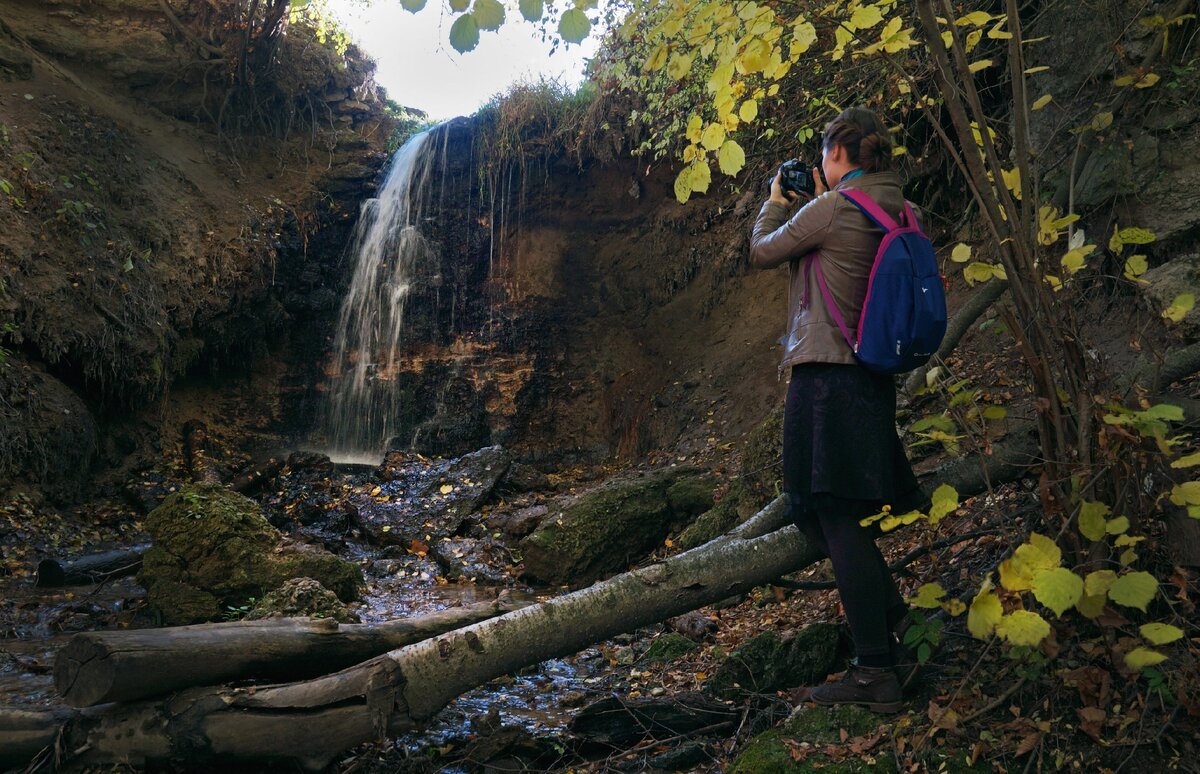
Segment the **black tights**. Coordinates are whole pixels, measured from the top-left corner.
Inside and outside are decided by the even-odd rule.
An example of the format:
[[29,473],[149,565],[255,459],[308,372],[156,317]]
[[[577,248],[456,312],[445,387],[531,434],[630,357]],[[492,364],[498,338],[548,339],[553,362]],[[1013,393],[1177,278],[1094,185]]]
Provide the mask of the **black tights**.
[[861,527],[859,520],[877,511],[870,503],[818,494],[803,502],[792,496],[792,517],[809,541],[831,559],[836,583],[853,637],[859,662],[865,666],[888,666],[892,664],[892,631],[906,615],[907,607],[899,592],[892,574],[875,542],[877,527]]

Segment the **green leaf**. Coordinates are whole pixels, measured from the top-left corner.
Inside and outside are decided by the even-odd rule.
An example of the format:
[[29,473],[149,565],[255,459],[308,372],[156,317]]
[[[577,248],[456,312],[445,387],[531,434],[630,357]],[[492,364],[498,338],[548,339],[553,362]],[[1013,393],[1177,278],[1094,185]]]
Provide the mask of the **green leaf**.
[[1109,589],[1108,594],[1110,600],[1123,606],[1136,608],[1145,612],[1148,604],[1155,596],[1158,590],[1158,583],[1154,576],[1144,571],[1138,571],[1118,577]]
[[850,26],[855,29],[867,29],[880,23],[883,19],[881,11],[879,7],[875,5],[865,5],[859,7],[853,11],[849,23]]
[[1195,300],[1195,295],[1191,293],[1185,293],[1176,296],[1169,307],[1162,312],[1162,316],[1170,321],[1178,323],[1191,311],[1194,306]]
[[1101,502],[1084,501],[1081,506],[1078,522],[1079,530],[1083,536],[1093,541],[1101,540],[1105,535],[1106,518],[1110,510],[1108,506]]
[[[402,7],[412,13],[416,13],[423,9],[427,5],[427,0],[399,0]],[[293,7],[295,4],[295,0],[293,0]]]
[[472,14],[475,18],[477,27],[482,30],[493,31],[499,29],[506,19],[505,7],[497,0],[475,0]]
[[994,421],[1004,419],[1007,414],[1007,409],[1000,406],[991,405],[985,408],[982,413],[983,419]]
[[718,162],[720,170],[725,174],[731,176],[738,174],[745,164],[745,153],[741,146],[734,140],[726,140],[721,146],[718,152]]
[[1172,625],[1156,622],[1140,625],[1139,630],[1140,634],[1153,645],[1165,645],[1180,639],[1184,636],[1184,631],[1181,629]]
[[972,285],[978,282],[985,282],[991,279],[994,275],[994,265],[977,261],[969,264],[964,268],[963,274],[968,283]]
[[535,22],[540,20],[544,13],[544,0],[519,0],[519,11],[526,20]]
[[567,43],[578,43],[588,36],[591,26],[591,22],[583,11],[577,8],[572,8],[563,13],[559,23],[559,34]]
[[469,4],[469,0],[449,0],[449,5],[452,11],[456,13],[461,13],[467,10]]
[[1101,570],[1091,572],[1087,575],[1084,582],[1085,586],[1085,593],[1089,596],[1094,596],[1099,595],[1106,596],[1117,577],[1115,572],[1111,570]]
[[1052,94],[1045,94],[1034,101],[1031,105],[1031,110],[1034,111],[1039,110],[1049,104],[1052,99]]
[[473,50],[479,43],[479,31],[474,16],[470,14],[465,14],[457,18],[450,28],[449,39],[452,47],[461,54]]
[[1140,276],[1147,271],[1148,264],[1146,255],[1140,254],[1136,254],[1130,256],[1126,261],[1124,267],[1124,276],[1128,279],[1135,280]]
[[1166,655],[1154,650],[1139,646],[1123,656],[1127,666],[1132,670],[1139,671],[1144,668],[1153,666],[1166,660]]
[[958,508],[959,503],[958,494],[955,488],[946,484],[941,484],[936,488],[931,497],[931,506],[929,516],[930,525],[935,525],[944,517]]
[[1078,602],[1084,591],[1084,580],[1068,569],[1060,567],[1039,572],[1033,577],[1032,588],[1035,598],[1042,604],[1053,611],[1059,617]]
[[1033,647],[1041,643],[1050,632],[1050,627],[1048,622],[1038,614],[1030,611],[1019,610],[1002,617],[996,627],[996,634],[1014,645],[1021,645]]
[[1105,526],[1105,530],[1108,535],[1121,535],[1129,529],[1130,522],[1127,516],[1120,516],[1108,521]]

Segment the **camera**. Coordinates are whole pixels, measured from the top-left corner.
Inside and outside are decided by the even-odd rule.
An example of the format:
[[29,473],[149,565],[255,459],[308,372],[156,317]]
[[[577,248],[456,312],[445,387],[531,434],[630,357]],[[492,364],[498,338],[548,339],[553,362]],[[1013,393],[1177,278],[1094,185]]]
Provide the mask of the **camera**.
[[[781,187],[785,194],[789,192],[797,193],[810,200],[816,196],[815,185],[812,174],[813,167],[797,159],[786,160],[779,168],[777,173],[781,175]],[[769,190],[774,174],[767,179],[767,186]]]

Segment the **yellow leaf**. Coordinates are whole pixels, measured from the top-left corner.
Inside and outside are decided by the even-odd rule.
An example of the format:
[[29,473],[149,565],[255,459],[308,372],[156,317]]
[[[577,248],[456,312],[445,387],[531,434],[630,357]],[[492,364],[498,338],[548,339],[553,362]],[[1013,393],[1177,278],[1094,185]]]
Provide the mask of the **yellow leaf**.
[[893,146],[892,156],[900,156],[908,154],[908,149],[904,146],[899,145]]
[[1166,655],[1154,650],[1138,646],[1124,656],[1124,660],[1127,666],[1132,670],[1139,671],[1144,668],[1156,665],[1167,659]]
[[1200,465],[1200,452],[1195,452],[1172,462],[1170,467],[1178,469]]
[[970,285],[980,282],[985,282],[991,279],[994,275],[994,265],[981,262],[972,262],[965,267],[963,273],[965,278]]
[[1159,75],[1155,73],[1148,73],[1139,80],[1133,86],[1138,89],[1142,89],[1151,87],[1158,83],[1160,79]]
[[690,144],[684,148],[682,155],[682,159],[685,164],[693,161],[704,156],[704,152],[698,145]]
[[793,34],[790,51],[791,55],[801,54],[807,51],[817,39],[817,33],[814,25],[803,17],[799,17],[793,25],[792,35]]
[[1120,516],[1110,520],[1106,523],[1105,528],[1107,534],[1119,536],[1126,532],[1130,526],[1130,522],[1127,516]]
[[1127,567],[1137,560],[1138,556],[1136,552],[1131,548],[1129,548],[1121,553],[1117,560],[1122,567]]
[[987,68],[993,64],[993,60],[989,59],[985,59],[981,60],[978,60],[969,64],[968,68],[970,73],[975,73]]
[[1110,126],[1113,122],[1113,113],[1108,111],[1097,114],[1087,127],[1097,132],[1102,131]]
[[1113,234],[1110,238],[1108,246],[1109,251],[1119,256],[1123,250],[1124,243],[1121,239],[1117,226],[1114,224]]
[[980,29],[969,32],[964,41],[964,46],[966,53],[971,53],[981,40],[983,35],[983,30]]
[[917,594],[909,599],[909,603],[916,607],[926,609],[933,609],[941,606],[940,600],[946,593],[944,589],[937,583],[926,583],[919,588]]
[[1176,296],[1169,307],[1162,312],[1162,316],[1170,321],[1178,323],[1194,308],[1195,298],[1193,293],[1185,293]]
[[1007,22],[1007,18],[1004,18],[989,30],[987,34],[990,39],[1004,40],[1008,40],[1013,37],[1012,33],[1002,29]]
[[1136,608],[1145,612],[1147,606],[1157,593],[1158,589],[1158,582],[1149,572],[1137,571],[1118,577],[1109,589],[1108,594],[1110,600],[1123,606]]
[[1056,276],[1046,274],[1048,275],[1044,275],[1045,281],[1051,286],[1053,291],[1057,292],[1061,290],[1063,286],[1062,280]]
[[697,144],[700,142],[703,128],[703,119],[698,115],[693,114],[689,119],[686,127],[685,134],[686,138],[692,143]]
[[967,607],[962,601],[956,598],[953,598],[942,604],[942,608],[946,613],[952,617],[957,617],[966,611]]
[[1083,594],[1084,580],[1067,568],[1058,567],[1053,569],[1039,571],[1033,578],[1032,587],[1035,598],[1042,604],[1053,611],[1059,617],[1076,604]]
[[1139,276],[1147,271],[1148,265],[1147,256],[1142,254],[1136,254],[1129,257],[1126,261],[1124,267],[1124,276],[1129,279],[1136,281]]
[[653,72],[659,70],[666,64],[668,56],[668,48],[666,44],[660,44],[653,51],[646,61],[645,70]]
[[[1145,536],[1136,536],[1125,534],[1120,534],[1113,543],[1118,547],[1123,547],[1136,545],[1136,544],[1145,540]],[[1123,519],[1126,517],[1120,517]]]
[[1005,186],[1013,195],[1017,200],[1021,200],[1021,180],[1019,167],[1011,170],[1001,170],[1001,176]]
[[1039,614],[1029,611],[1019,610],[1002,617],[996,627],[996,634],[1014,645],[1035,647],[1050,633],[1050,626]]
[[774,96],[778,93],[780,88],[778,84],[772,84],[767,90],[767,96]]
[[681,79],[690,72],[692,61],[692,55],[677,52],[671,56],[667,71],[669,76],[676,80]]
[[701,145],[707,150],[714,151],[720,148],[726,138],[726,131],[722,125],[717,123],[710,123],[703,131],[701,138]]
[[754,121],[758,114],[758,104],[755,100],[751,99],[743,102],[738,111],[738,115],[743,122],[749,123]]
[[1046,94],[1035,100],[1031,105],[1031,110],[1036,111],[1044,107],[1052,101],[1052,94]]
[[1082,269],[1085,265],[1085,255],[1091,252],[1091,246],[1087,246],[1088,248],[1085,253],[1084,248],[1078,248],[1071,250],[1062,257],[1061,264],[1068,276],[1073,275]]
[[718,162],[720,170],[725,174],[731,176],[737,175],[745,165],[745,153],[741,146],[734,140],[728,140],[723,143],[718,152]]
[[1155,645],[1164,645],[1176,641],[1184,636],[1184,631],[1181,629],[1172,625],[1156,622],[1144,624],[1139,627],[1139,632],[1146,640]]
[[440,493],[444,495],[452,492],[455,488],[450,484],[443,484],[440,488]]
[[701,159],[694,162],[689,166],[691,173],[690,181],[692,191],[698,193],[704,193],[708,190],[711,180],[711,171],[707,162]]
[[1135,227],[1127,227],[1129,228],[1120,229],[1119,234],[1120,239],[1123,244],[1148,244],[1156,241],[1156,235],[1147,229]]
[[1186,506],[1200,505],[1200,481],[1192,481],[1177,485],[1172,488],[1170,499],[1175,505]]
[[1024,72],[1024,74],[1029,75],[1035,74],[1049,70],[1049,66],[1034,66],[1036,67],[1027,68]]
[[674,193],[678,202],[682,204],[687,202],[692,192],[690,166],[687,166],[679,172],[674,182]]
[[956,26],[973,26],[978,27],[986,24],[994,18],[992,15],[983,11],[975,11],[964,15],[955,20]]
[[1089,573],[1084,580],[1085,593],[1090,596],[1096,595],[1107,596],[1108,591],[1116,580],[1117,576],[1115,572],[1111,570],[1100,570]]
[[954,263],[964,263],[970,259],[972,248],[968,245],[964,243],[960,243],[953,248],[950,258]]
[[763,71],[770,60],[771,46],[763,39],[753,39],[746,46],[738,60],[738,66],[744,73],[755,73]]
[[1110,510],[1106,503],[1086,501],[1081,504],[1080,513],[1078,519],[1078,528],[1083,536],[1093,541],[1101,540],[1105,535],[1105,526],[1106,518]]
[[849,26],[855,29],[867,29],[880,23],[883,19],[881,11],[879,7],[875,5],[862,6],[854,10],[849,21]]
[[944,517],[959,507],[958,493],[955,488],[946,484],[941,484],[936,488],[931,497],[931,506],[928,519],[930,524],[935,526]]
[[727,133],[735,131],[739,125],[740,121],[737,115],[731,112],[722,116],[720,120],[721,125],[725,129]]
[[1002,607],[999,599],[992,589],[990,578],[981,590],[974,598],[969,608],[967,624],[968,629],[973,636],[979,639],[985,639],[991,636],[1002,616]]

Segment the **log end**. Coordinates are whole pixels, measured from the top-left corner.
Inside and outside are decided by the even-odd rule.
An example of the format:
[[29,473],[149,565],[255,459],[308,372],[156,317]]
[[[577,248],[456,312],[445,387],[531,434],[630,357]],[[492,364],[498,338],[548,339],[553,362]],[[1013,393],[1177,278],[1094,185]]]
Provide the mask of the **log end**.
[[109,701],[108,695],[113,686],[114,674],[111,663],[105,657],[108,651],[87,633],[74,636],[56,655],[54,666],[54,684],[56,690],[68,705],[79,708],[92,706]]
[[37,572],[37,576],[35,585],[39,587],[56,587],[65,585],[66,574],[64,569],[62,563],[55,559],[45,559],[38,563]]

